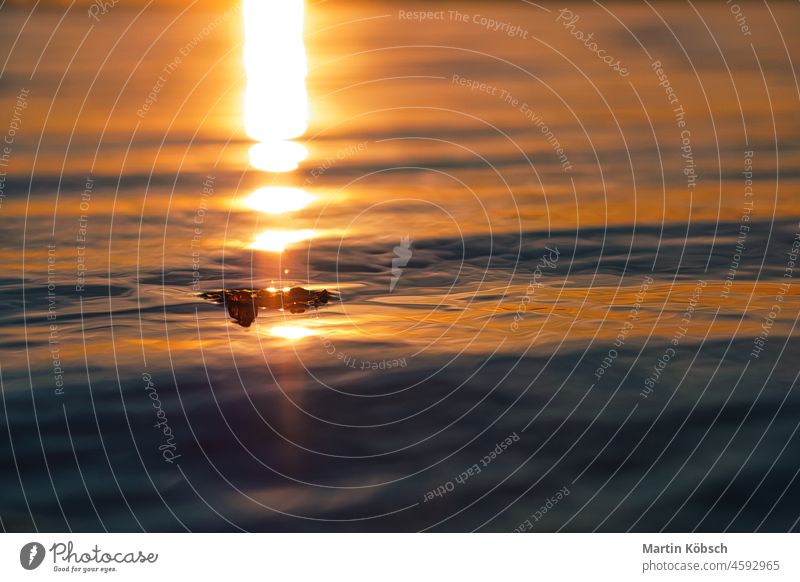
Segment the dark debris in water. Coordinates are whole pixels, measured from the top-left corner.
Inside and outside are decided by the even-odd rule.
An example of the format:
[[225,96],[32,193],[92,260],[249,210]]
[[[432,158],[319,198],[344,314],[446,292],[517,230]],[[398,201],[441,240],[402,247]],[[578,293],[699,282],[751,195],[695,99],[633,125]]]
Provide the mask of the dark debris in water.
[[337,295],[327,290],[315,291],[297,287],[293,287],[287,291],[264,289],[257,290],[251,289],[226,289],[198,294],[200,298],[219,304],[225,304],[229,314],[240,326],[249,327],[257,317],[260,309],[267,309],[288,311],[292,313],[302,313],[311,308],[317,308],[339,298]]

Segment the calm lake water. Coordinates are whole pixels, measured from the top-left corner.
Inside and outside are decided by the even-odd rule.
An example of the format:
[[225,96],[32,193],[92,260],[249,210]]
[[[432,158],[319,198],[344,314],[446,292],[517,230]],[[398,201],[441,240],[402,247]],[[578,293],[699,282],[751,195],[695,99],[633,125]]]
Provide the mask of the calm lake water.
[[[308,2],[303,41],[283,20],[250,18],[247,44],[238,3],[115,7],[92,18],[84,7],[5,7],[0,11],[2,167],[0,314],[0,525],[6,531],[627,531],[784,531],[798,528],[800,485],[797,250],[800,243],[800,91],[792,67],[800,61],[796,3],[743,4],[740,19],[723,2],[630,4]],[[331,294],[330,300],[291,310],[209,301],[202,292],[293,287]],[[302,125],[293,146],[258,131],[283,123]],[[301,146],[296,170],[274,173]],[[265,48],[285,33],[285,51]]]

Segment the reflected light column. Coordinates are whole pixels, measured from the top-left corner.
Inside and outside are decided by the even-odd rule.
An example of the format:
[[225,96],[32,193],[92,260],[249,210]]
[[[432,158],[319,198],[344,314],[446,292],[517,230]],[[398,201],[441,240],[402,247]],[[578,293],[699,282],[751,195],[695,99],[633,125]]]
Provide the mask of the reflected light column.
[[[250,164],[257,169],[270,172],[289,172],[296,169],[309,153],[303,145],[292,140],[304,134],[307,129],[310,115],[306,81],[308,67],[304,39],[304,16],[305,8],[303,0],[243,0],[244,35],[244,65],[247,77],[244,99],[244,129],[248,136],[257,141],[249,150]],[[264,187],[255,191],[243,202],[246,207],[273,216],[302,209],[314,199],[304,191],[296,188],[278,187]],[[291,244],[312,238],[315,231],[278,229],[262,232],[249,247],[257,250],[281,253]]]
[[[310,116],[306,80],[308,69],[304,40],[304,0],[242,0],[244,23],[244,65],[247,77],[244,99],[244,129],[248,136],[257,142],[249,150],[250,164],[257,169],[269,172],[289,172],[297,169],[299,163],[307,157],[308,151],[302,144],[292,141],[306,133]],[[314,199],[304,191],[297,188],[274,186],[257,189],[242,203],[252,210],[274,216],[303,209]],[[314,238],[316,232],[310,229],[273,229],[260,233],[249,247],[256,250],[282,254],[289,245]],[[289,342],[300,341],[316,333],[312,328],[296,325],[279,325],[272,328],[270,335]],[[273,287],[269,292],[278,292]]]
[[308,129],[309,107],[306,85],[307,61],[303,37],[304,17],[304,0],[243,0],[244,34],[244,65],[247,76],[247,85],[244,98],[244,128],[249,137],[257,141],[249,150],[251,166],[265,171],[284,172],[295,170],[308,153],[304,146],[291,140],[300,136]]

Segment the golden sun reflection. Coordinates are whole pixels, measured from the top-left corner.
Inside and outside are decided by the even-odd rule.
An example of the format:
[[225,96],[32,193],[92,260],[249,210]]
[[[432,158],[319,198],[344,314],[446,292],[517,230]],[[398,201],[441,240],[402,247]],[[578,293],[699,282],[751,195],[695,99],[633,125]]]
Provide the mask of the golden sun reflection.
[[309,117],[309,107],[306,87],[307,61],[303,37],[304,17],[304,0],[243,0],[244,31],[245,35],[244,64],[247,75],[247,86],[244,98],[244,127],[247,134],[260,143],[253,146],[249,152],[252,166],[266,171],[281,172],[294,170],[308,153],[302,145],[287,141],[300,136],[306,131]]
[[270,329],[270,335],[285,339],[292,340],[297,340],[312,336],[317,335],[316,331],[306,327],[298,326],[276,326]]
[[243,201],[243,204],[250,209],[268,214],[275,215],[300,210],[304,208],[315,199],[302,189],[287,187],[266,187],[258,189],[254,192]]
[[291,141],[276,141],[272,142],[263,142],[254,144],[249,150],[249,157],[250,165],[259,170],[276,173],[293,171],[298,168],[299,163],[306,159],[308,155],[308,150],[301,144]]
[[269,230],[262,233],[257,236],[255,241],[250,246],[251,249],[275,252],[281,253],[291,244],[299,242],[313,238],[316,234],[314,230],[308,229],[300,230]]

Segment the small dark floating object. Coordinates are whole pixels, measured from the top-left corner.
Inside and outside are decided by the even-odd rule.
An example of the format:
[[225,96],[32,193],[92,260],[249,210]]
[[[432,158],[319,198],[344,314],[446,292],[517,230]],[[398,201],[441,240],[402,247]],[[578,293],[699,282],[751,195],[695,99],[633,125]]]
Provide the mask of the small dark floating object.
[[309,290],[299,287],[293,287],[287,291],[263,289],[259,290],[247,289],[227,289],[199,294],[200,297],[218,304],[225,304],[231,317],[240,325],[244,327],[249,327],[257,317],[259,309],[287,310],[291,313],[302,313],[311,308],[316,308],[338,298],[338,296],[326,290],[317,291]]

